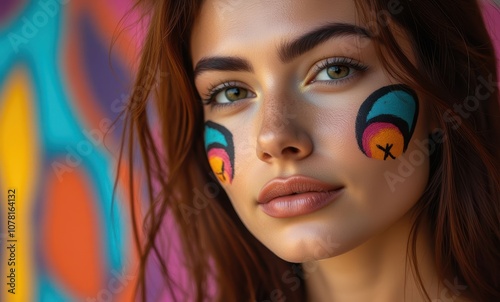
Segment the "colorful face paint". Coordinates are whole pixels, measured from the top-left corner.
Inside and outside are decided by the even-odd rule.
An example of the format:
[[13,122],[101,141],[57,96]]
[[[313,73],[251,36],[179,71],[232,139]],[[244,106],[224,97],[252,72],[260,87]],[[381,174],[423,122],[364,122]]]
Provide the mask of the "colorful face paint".
[[215,174],[222,183],[232,183],[234,176],[234,147],[231,133],[226,128],[219,124],[209,121],[205,122],[205,149],[207,153],[209,162],[212,169]]
[[392,85],[381,88],[370,95],[361,106],[359,110],[356,122],[356,136],[359,148],[368,157],[381,160],[394,159],[402,154],[407,148],[414,131],[418,115],[418,99],[416,93],[406,85]]

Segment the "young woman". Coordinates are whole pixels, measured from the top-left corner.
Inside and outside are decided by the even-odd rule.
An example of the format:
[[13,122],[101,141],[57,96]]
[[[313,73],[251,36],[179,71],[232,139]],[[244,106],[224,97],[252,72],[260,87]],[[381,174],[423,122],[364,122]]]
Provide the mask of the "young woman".
[[[163,0],[139,2],[149,17],[149,28],[127,117],[130,151],[136,143],[141,149],[152,204],[146,217],[146,243],[138,242],[141,259],[140,299],[145,300],[145,265],[151,257],[164,258],[156,244],[159,231],[167,219],[175,219],[193,291],[188,297],[200,301],[500,301],[500,198],[499,155],[500,125],[496,64],[493,49],[476,1],[338,0],[292,1]],[[153,140],[146,108],[149,94],[154,97],[160,128],[159,142]],[[163,263],[165,288],[172,288],[178,279]],[[155,180],[159,189],[153,190]]]

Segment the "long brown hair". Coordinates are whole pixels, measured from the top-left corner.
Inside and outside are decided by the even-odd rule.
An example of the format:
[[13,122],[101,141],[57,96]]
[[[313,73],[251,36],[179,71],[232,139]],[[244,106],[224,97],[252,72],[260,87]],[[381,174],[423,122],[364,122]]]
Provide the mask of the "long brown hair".
[[[361,17],[376,34],[379,55],[392,75],[413,87],[428,99],[433,116],[439,124],[440,139],[431,153],[431,174],[426,191],[414,208],[415,222],[409,241],[408,258],[420,283],[415,250],[417,231],[423,223],[431,223],[437,267],[440,279],[455,284],[458,280],[467,286],[467,293],[477,301],[500,301],[500,248],[500,175],[500,124],[495,54],[476,1],[454,0],[403,1],[357,0],[357,7]],[[210,279],[216,290],[211,299],[219,301],[260,301],[286,297],[286,301],[304,301],[306,296],[300,265],[281,260],[254,238],[238,218],[228,198],[213,176],[208,164],[203,144],[203,110],[194,88],[189,46],[191,27],[201,6],[201,0],[175,0],[147,1],[136,2],[150,19],[139,68],[127,111],[124,137],[127,141],[130,159],[135,145],[140,147],[150,204],[143,222],[133,221],[137,248],[141,256],[138,287],[141,300],[146,301],[146,264],[152,256],[159,260],[166,286],[172,290],[175,278],[169,271],[157,243],[158,235],[166,216],[175,220],[182,246],[186,268],[195,291],[191,296],[196,302],[209,298]],[[414,66],[397,43],[391,21],[403,30],[410,40],[417,62]],[[152,98],[159,121],[160,141],[154,142],[147,109]],[[140,241],[140,225],[145,225],[145,242]],[[131,191],[132,209],[138,206]],[[158,182],[158,191],[153,188],[153,181]],[[422,293],[430,300],[421,284]]]

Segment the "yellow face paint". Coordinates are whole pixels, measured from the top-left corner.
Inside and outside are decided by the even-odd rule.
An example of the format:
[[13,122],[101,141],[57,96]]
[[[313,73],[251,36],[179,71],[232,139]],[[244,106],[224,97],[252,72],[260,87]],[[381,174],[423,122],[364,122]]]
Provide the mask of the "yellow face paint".
[[223,182],[227,182],[230,178],[230,176],[225,168],[225,163],[223,159],[219,157],[214,156],[209,158],[210,168],[211,166],[212,170],[219,180],[219,181]]
[[234,148],[232,138],[232,134],[223,126],[210,121],[207,121],[205,125],[205,147],[209,161],[210,167],[221,183],[225,183],[230,184],[234,177]]

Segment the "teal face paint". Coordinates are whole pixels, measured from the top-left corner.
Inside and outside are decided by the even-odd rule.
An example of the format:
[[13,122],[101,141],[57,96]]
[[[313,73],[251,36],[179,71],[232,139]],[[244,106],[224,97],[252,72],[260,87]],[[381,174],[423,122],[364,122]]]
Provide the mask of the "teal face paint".
[[360,107],[356,121],[356,137],[360,150],[368,157],[381,160],[394,159],[405,152],[413,134],[418,116],[418,99],[416,93],[409,87],[402,84],[385,86],[372,93]]
[[233,182],[235,169],[234,168],[234,146],[231,132],[228,129],[221,125],[210,121],[205,122],[205,148],[211,168],[219,180],[223,183],[229,184]]

